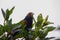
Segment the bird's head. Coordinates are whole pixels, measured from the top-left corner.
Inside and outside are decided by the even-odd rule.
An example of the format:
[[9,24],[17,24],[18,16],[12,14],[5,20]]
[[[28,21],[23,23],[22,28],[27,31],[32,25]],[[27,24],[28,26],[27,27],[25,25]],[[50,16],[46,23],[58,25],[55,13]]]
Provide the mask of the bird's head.
[[29,12],[27,15],[27,16],[32,17],[33,17],[34,13],[33,12]]

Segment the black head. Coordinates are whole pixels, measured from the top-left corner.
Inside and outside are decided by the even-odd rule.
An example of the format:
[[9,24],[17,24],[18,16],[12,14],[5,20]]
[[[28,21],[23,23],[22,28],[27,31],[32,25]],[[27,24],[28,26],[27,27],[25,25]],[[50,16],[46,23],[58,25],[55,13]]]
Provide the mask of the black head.
[[34,13],[33,12],[29,12],[27,15],[27,17],[33,17]]

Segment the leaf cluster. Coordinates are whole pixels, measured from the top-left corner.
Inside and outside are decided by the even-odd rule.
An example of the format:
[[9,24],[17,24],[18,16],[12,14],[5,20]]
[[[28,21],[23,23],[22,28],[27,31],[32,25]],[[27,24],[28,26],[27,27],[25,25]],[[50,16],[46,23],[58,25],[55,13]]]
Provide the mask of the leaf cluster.
[[[29,39],[29,40],[35,40],[35,38],[39,37],[40,38],[40,40],[45,40],[46,39],[47,40],[46,36],[47,36],[50,31],[53,31],[56,28],[52,26],[48,26],[49,24],[53,24],[53,22],[48,21],[48,15],[44,19],[41,13],[38,15],[38,17],[37,17],[37,21],[35,21],[35,19],[33,19],[34,21],[33,25],[32,25],[32,27],[35,27],[35,29],[34,30],[30,30],[30,31],[25,30],[26,24],[25,25],[23,20],[17,23],[14,24],[12,24],[12,18],[10,18],[10,16],[12,14],[15,7],[12,7],[10,10],[8,9],[6,10],[6,12],[3,9],[1,9],[4,18],[4,25],[2,25],[0,24],[0,35],[2,35],[5,32],[9,33],[7,34],[7,37],[5,35],[1,37],[0,40],[4,40],[5,39],[5,40],[9,40],[9,35],[17,33],[16,35],[14,35],[14,37],[10,38],[10,40],[13,40],[17,38],[21,38],[24,37],[27,40]],[[10,19],[9,19],[10,18]],[[3,39],[2,38],[3,38]],[[6,39],[7,38],[7,39]]]

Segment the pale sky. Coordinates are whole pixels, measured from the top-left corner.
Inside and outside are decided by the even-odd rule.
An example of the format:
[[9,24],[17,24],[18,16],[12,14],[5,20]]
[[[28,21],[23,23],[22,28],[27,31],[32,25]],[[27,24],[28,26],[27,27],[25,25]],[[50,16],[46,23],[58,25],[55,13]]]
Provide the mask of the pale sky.
[[[59,23],[60,19],[59,16],[60,18],[60,0],[0,0],[0,10],[2,7],[5,11],[7,8],[11,9],[14,5],[15,7],[15,8],[13,12],[13,13],[10,18],[14,19],[13,20],[13,23],[19,22],[20,20],[24,19],[24,18],[28,12],[34,12],[34,16],[36,20],[37,15],[40,13],[42,13],[44,17],[47,15],[49,15],[49,21],[54,22],[54,24],[55,26],[60,25],[60,21]],[[3,18],[1,10],[0,11],[0,24],[3,24]]]
[[[47,15],[49,15],[49,20],[55,23],[54,25],[59,25],[60,24],[59,20],[60,22],[60,17],[59,19],[60,15],[59,13],[60,13],[59,9],[60,11],[60,0],[0,0],[0,9],[2,8],[5,10],[8,8],[11,9],[14,5],[15,7],[13,14],[11,16],[12,20],[13,18],[13,23],[19,22],[21,20],[25,17],[28,12],[30,12],[30,11],[35,13],[34,15],[35,19],[39,13],[42,13],[44,17]],[[0,11],[0,25],[2,23],[3,25],[3,19],[2,15],[1,10]]]

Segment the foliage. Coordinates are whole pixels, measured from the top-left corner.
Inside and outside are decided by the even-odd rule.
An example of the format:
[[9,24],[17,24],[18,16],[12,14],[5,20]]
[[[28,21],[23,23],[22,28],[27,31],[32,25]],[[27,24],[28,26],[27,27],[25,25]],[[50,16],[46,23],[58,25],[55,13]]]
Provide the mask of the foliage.
[[[47,40],[48,38],[45,37],[47,36],[50,31],[53,31],[56,28],[52,26],[48,26],[49,24],[54,24],[53,23],[48,21],[48,15],[45,17],[45,19],[43,17],[41,13],[38,15],[38,17],[37,17],[37,21],[35,21],[35,19],[33,19],[34,20],[33,27],[35,27],[35,29],[33,30],[32,29],[30,31],[25,30],[26,25],[24,24],[24,21],[20,21],[21,22],[15,23],[15,24],[12,24],[12,18],[10,18],[10,15],[12,14],[15,7],[13,7],[12,9],[9,10],[9,9],[6,10],[6,12],[2,9],[1,10],[4,18],[4,25],[2,25],[0,24],[0,36],[1,38],[0,38],[0,40],[13,40],[17,38],[21,38],[24,37],[26,40],[35,40],[35,38],[39,37],[41,40],[45,40],[46,39]],[[7,32],[8,34],[7,34],[7,37],[5,36],[6,34],[5,35],[1,37],[1,35],[5,32]],[[16,35],[14,35],[14,37],[11,38],[8,37],[11,36],[11,34],[13,34],[16,33]],[[10,18],[10,19],[9,18]],[[3,39],[2,39],[3,38]]]

